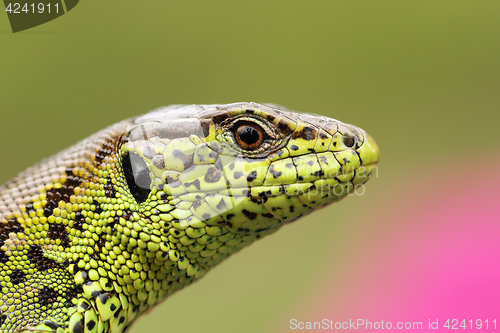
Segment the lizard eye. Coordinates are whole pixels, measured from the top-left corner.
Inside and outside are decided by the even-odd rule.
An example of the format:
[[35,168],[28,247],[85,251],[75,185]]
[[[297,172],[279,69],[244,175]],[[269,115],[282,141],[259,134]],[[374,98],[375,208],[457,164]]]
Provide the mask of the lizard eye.
[[137,203],[139,204],[147,200],[148,196],[151,191],[150,189],[151,179],[149,174],[149,170],[145,162],[141,156],[135,153],[127,153],[123,156],[123,160],[122,164],[127,184],[131,193],[134,197]]
[[349,148],[353,148],[355,146],[356,142],[356,140],[354,136],[346,133],[345,135],[344,133],[343,141],[344,145]]
[[243,149],[248,150],[253,150],[259,148],[263,142],[265,137],[265,133],[263,129],[258,125],[254,123],[245,121],[236,123],[234,127],[234,133],[237,144]]

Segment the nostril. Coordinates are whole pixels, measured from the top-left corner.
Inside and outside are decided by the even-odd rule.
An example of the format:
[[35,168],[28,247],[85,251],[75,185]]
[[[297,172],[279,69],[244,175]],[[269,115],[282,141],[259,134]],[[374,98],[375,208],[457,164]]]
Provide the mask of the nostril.
[[343,142],[345,146],[349,148],[353,148],[355,146],[356,142],[356,140],[354,136],[346,133],[343,137]]

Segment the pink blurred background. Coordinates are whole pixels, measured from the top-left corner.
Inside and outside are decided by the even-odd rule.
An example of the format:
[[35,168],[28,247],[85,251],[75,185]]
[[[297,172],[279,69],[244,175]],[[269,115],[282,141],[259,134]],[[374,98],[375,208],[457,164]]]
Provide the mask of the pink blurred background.
[[[500,172],[500,160],[488,160],[460,163],[456,160],[433,164],[440,166],[430,169],[409,170],[391,185],[365,211],[359,212],[358,218],[368,220],[355,243],[357,248],[346,254],[345,260],[339,263],[330,263],[331,271],[319,285],[314,297],[291,310],[274,323],[272,331],[298,331],[309,322],[321,322],[325,318],[333,326],[360,320],[371,322],[374,328],[365,325],[355,326],[360,330],[375,330],[383,319],[385,329],[407,323],[422,322],[422,330],[429,330],[429,321],[438,323],[438,331],[449,331],[454,327],[463,331],[463,319],[467,328],[477,330],[482,322],[482,330],[486,330],[486,319],[490,331],[495,330],[493,320],[497,319],[496,328],[500,327]],[[444,327],[448,319],[450,328]]]

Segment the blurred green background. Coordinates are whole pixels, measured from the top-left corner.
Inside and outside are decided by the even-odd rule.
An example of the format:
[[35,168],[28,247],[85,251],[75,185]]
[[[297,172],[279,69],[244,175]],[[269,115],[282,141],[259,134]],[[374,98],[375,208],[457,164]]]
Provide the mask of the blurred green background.
[[6,13],[0,15],[0,184],[34,163],[119,120],[146,112],[158,106],[181,103],[227,103],[240,101],[273,102],[298,111],[322,114],[362,127],[378,141],[382,154],[378,177],[368,184],[364,196],[354,196],[300,220],[232,257],[197,283],[173,296],[133,326],[131,332],[152,331],[258,332],[268,330],[282,317],[286,321],[295,315],[294,308],[320,292],[317,286],[338,262],[345,261],[351,238],[363,224],[370,224],[371,211],[395,183],[401,184],[419,172],[447,163],[451,170],[462,170],[464,175],[475,179],[484,178],[476,159],[500,154],[500,1],[421,0],[417,1],[232,1],[86,1],[81,2],[69,13],[49,23],[12,35]]

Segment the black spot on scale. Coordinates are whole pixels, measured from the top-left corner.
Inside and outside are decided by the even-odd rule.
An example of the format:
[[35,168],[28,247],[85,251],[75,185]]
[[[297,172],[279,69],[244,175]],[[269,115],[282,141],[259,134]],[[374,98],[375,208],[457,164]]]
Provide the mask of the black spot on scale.
[[191,154],[186,154],[182,151],[177,149],[174,149],[172,155],[176,158],[182,161],[185,170],[189,168],[194,165],[193,160],[193,155]]
[[43,324],[48,327],[54,330],[57,330],[60,326],[57,324],[51,321],[44,321]]
[[303,176],[300,175],[296,178],[300,181],[304,180],[303,179]]
[[98,299],[99,297],[99,299],[103,305],[106,304],[106,303],[110,297],[110,295],[106,292],[99,294]]
[[83,319],[81,319],[81,320],[75,323],[72,330],[72,333],[83,333],[84,331],[84,326]]
[[276,126],[284,135],[288,135],[293,132],[293,129],[290,127],[291,123],[289,123],[282,118],[276,125]]
[[218,157],[218,153],[216,151],[212,150],[211,152],[210,150],[209,157],[212,159],[217,159]]
[[145,146],[142,152],[143,152],[144,157],[149,158],[147,159],[152,159],[156,154],[154,149],[151,144],[150,146],[149,144]]
[[93,320],[91,320],[87,322],[86,325],[89,331],[90,329],[90,331],[95,327],[96,323],[94,320]]
[[[104,293],[100,290],[95,290],[91,292],[91,296],[96,298],[100,298],[100,295]],[[86,282],[85,285],[90,286],[95,282],[89,280],[88,282],[87,280],[87,284]],[[106,294],[105,292],[104,294]]]
[[262,197],[258,196],[257,197],[249,195],[247,197],[253,202],[258,204],[262,204],[267,202],[269,198],[266,196]]
[[47,217],[51,216],[53,211],[51,208],[47,207],[45,208],[44,209],[44,216]]
[[214,183],[219,181],[222,176],[223,175],[214,168],[210,167],[207,172],[208,173],[204,176],[204,180],[208,183]]
[[238,179],[244,175],[242,172],[238,171],[233,174],[233,175],[235,179]]
[[233,214],[227,214],[226,217],[226,219],[230,220],[231,219],[236,215]]
[[211,217],[211,215],[207,213],[204,213],[202,216],[203,219],[206,220],[210,219]]
[[307,141],[310,141],[316,138],[317,136],[316,132],[318,131],[314,128],[307,126],[299,130],[294,132],[294,133],[292,136],[292,138],[301,138]]
[[294,144],[290,146],[290,149],[294,151],[296,151],[300,148],[296,145]]
[[192,207],[195,210],[201,206],[203,202],[200,200],[193,202]]
[[247,177],[247,182],[252,182],[256,179],[257,175],[257,174],[256,170],[253,170]]
[[245,216],[250,220],[252,220],[256,219],[257,215],[257,213],[251,212],[245,209],[242,210],[242,211]]
[[80,307],[84,310],[86,310],[90,308],[91,306],[88,302],[84,301],[86,302],[82,302],[80,305]]
[[269,170],[271,174],[272,174],[275,179],[279,177],[283,174],[281,171],[275,171],[273,166],[271,166],[271,168]]
[[194,186],[197,190],[201,190],[200,183],[199,179],[195,179],[195,180],[191,182],[187,182],[184,184],[186,188],[187,187]]
[[2,313],[0,316],[0,326],[3,325],[3,324],[7,318],[7,315],[6,315]]
[[[125,317],[122,316],[119,321],[119,325],[122,325],[125,321]],[[124,331],[126,331],[125,329]]]
[[268,121],[272,122],[276,119],[275,116],[271,115],[272,114],[267,114],[266,117]]
[[101,214],[103,211],[100,205],[98,204],[97,204],[95,209],[94,212],[96,214]]
[[320,177],[322,177],[324,174],[323,170],[319,170],[310,174],[313,176]]
[[20,270],[14,269],[10,275],[10,277],[12,284],[16,285],[20,283],[24,282],[25,278],[25,274]]
[[216,208],[220,210],[224,208],[225,206],[226,208],[226,203],[222,198],[216,206]]
[[33,202],[32,204],[31,202],[27,204],[26,207],[26,212],[28,212],[35,211],[33,206]]
[[85,284],[89,282],[90,280],[88,274],[88,272],[86,271],[82,271],[81,274],[82,280],[83,280]]

